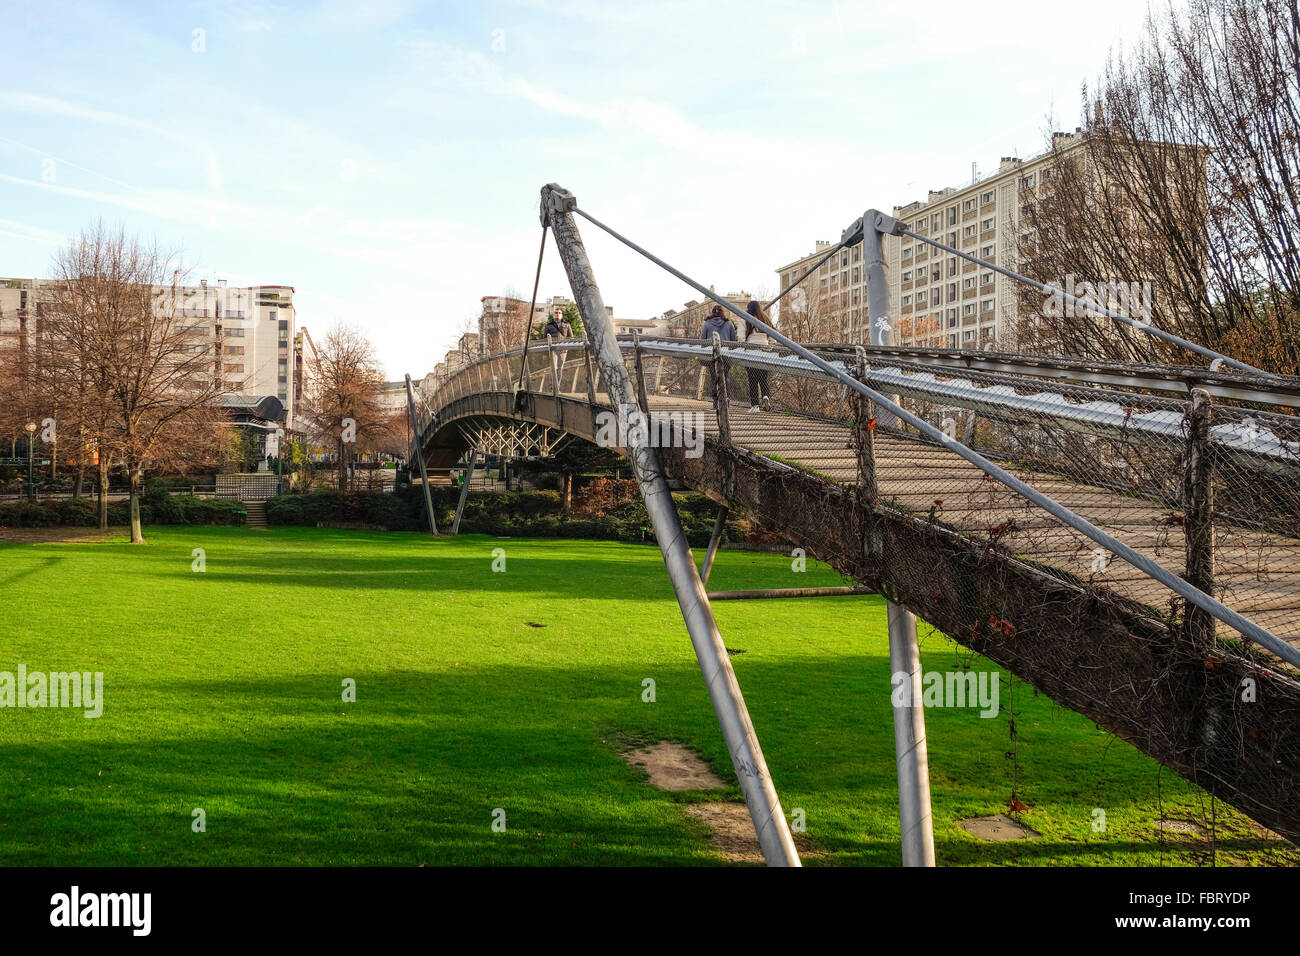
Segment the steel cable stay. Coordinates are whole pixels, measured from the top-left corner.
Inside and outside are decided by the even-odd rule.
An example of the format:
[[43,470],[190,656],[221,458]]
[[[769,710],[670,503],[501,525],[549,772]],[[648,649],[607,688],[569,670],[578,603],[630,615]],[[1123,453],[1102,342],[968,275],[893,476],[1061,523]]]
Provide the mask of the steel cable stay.
[[[891,398],[860,381],[754,316],[750,315],[579,207],[571,194],[559,194],[556,199],[573,212],[721,306],[725,310],[763,330],[771,338],[846,387],[871,400],[931,440],[937,442],[1089,539],[1108,550],[1191,603],[1291,664],[1300,666],[1300,651],[1177,575],[1102,530],[956,439],[894,402]],[[1187,343],[1194,350],[1252,372],[1258,371],[1212,351]],[[859,239],[853,237],[841,245],[851,245]]]
[[526,372],[529,346],[537,296],[540,282],[540,276],[544,255],[548,230],[548,225],[543,223],[533,290],[529,309],[527,326],[525,330],[523,344],[523,351],[517,388],[518,392],[524,392],[524,380]]

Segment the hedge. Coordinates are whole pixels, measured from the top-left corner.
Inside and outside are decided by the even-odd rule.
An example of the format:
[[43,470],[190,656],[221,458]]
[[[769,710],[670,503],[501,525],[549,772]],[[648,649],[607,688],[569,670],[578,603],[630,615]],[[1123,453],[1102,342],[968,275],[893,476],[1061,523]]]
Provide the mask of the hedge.
[[[552,491],[472,492],[466,502],[460,532],[514,537],[560,537],[626,541],[652,540],[652,529],[643,502],[638,498],[624,503],[599,516],[564,517],[560,493]],[[426,529],[421,490],[409,486],[395,493],[319,491],[307,494],[277,496],[267,500],[268,524],[354,528],[360,527],[394,531],[418,531]],[[699,494],[675,494],[675,499],[688,540],[695,546],[707,545],[716,517],[717,505]],[[440,530],[447,530],[453,521],[459,490],[442,486],[432,490],[436,517]],[[748,536],[741,522],[730,522],[724,540],[741,540]]]
[[[472,492],[468,497],[460,531],[506,537],[561,537],[621,541],[654,540],[644,503],[638,498],[624,502],[599,515],[564,516],[561,495],[554,491]],[[409,486],[394,493],[321,491],[272,497],[266,501],[267,520],[270,525],[378,529],[392,531],[423,531],[426,527],[421,489]],[[146,525],[243,525],[243,505],[230,500],[170,495],[160,486],[152,483],[141,497],[141,519]],[[23,527],[74,526],[94,527],[98,522],[95,498],[0,502],[0,526]],[[689,542],[695,547],[708,544],[718,506],[698,493],[673,495]],[[440,531],[450,528],[460,492],[452,486],[431,489]],[[109,504],[109,525],[120,526],[129,523],[129,502],[120,501]],[[743,520],[729,520],[724,541],[753,539]]]
[[[242,506],[229,500],[195,498],[188,496],[142,496],[140,506],[142,523],[152,525],[237,525],[243,523]],[[0,502],[0,526],[15,527],[36,527],[69,526],[94,527],[98,522],[97,501],[93,498]],[[112,526],[129,525],[129,501],[110,502],[107,522]]]

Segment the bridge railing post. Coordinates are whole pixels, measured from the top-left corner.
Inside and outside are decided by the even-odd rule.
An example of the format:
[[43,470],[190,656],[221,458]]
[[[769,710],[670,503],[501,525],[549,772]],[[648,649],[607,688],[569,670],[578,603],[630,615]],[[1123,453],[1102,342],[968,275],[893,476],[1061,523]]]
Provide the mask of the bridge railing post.
[[[1209,393],[1203,389],[1197,388],[1192,390],[1186,418],[1187,432],[1183,491],[1186,568],[1184,578],[1191,584],[1207,594],[1213,594],[1214,580],[1214,464],[1210,441],[1213,407]],[[1188,603],[1185,612],[1186,634],[1194,641],[1201,644],[1212,642],[1216,628],[1216,619],[1205,610]]]
[[559,367],[555,344],[552,336],[547,334],[547,343],[550,365],[551,392],[553,397],[558,397],[560,388],[559,377]]
[[596,394],[596,382],[594,366],[592,354],[592,347],[589,342],[583,350],[586,380],[586,388],[589,405],[594,407],[597,403]]
[[727,364],[721,349],[721,338],[715,331],[712,336],[713,355],[711,372],[712,382],[712,396],[717,424],[721,443],[725,446],[731,446],[731,435],[729,421],[729,401],[727,383]]
[[647,422],[650,411],[646,386],[640,332],[634,332],[634,357],[637,382],[638,396],[642,412],[647,416]]
[[[874,438],[875,421],[874,404],[869,398],[854,392],[854,444],[858,469],[858,485],[863,499],[869,508],[878,500],[877,479],[875,465]],[[859,381],[866,381],[867,365],[865,351],[859,344],[856,348],[856,373]]]

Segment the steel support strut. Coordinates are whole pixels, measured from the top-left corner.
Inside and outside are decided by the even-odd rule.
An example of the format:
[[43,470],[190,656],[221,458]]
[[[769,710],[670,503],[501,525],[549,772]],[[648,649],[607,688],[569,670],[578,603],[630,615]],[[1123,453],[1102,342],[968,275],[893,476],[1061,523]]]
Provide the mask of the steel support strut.
[[923,697],[922,677],[915,615],[889,600],[887,608],[892,686],[893,718],[895,740],[902,857],[904,866],[933,866],[935,862]]
[[477,461],[478,452],[476,448],[471,447],[468,454],[467,462],[464,472],[463,481],[454,518],[451,534],[454,536],[458,535],[462,516],[467,500],[469,488]]
[[[655,452],[643,435],[643,429],[629,429],[630,445],[627,450],[664,560],[762,849],[768,865],[800,866],[799,858],[744,701]],[[552,183],[541,190],[542,222],[551,226],[583,322],[584,330],[615,412],[637,405],[618,344],[571,212],[577,205],[571,194]]]
[[407,373],[405,380],[408,397],[408,405],[413,431],[415,435],[415,451],[421,474],[424,503],[430,534],[437,535],[437,528],[422,445],[423,436],[417,420],[411,376]]

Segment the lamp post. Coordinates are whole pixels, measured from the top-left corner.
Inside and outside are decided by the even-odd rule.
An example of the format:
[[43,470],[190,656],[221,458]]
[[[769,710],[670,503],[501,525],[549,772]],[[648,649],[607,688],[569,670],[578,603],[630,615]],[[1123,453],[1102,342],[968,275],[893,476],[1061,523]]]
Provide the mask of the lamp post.
[[38,426],[32,422],[28,422],[25,427],[27,434],[28,467],[27,478],[27,499],[30,501],[35,499],[33,450],[34,440],[34,436]]

